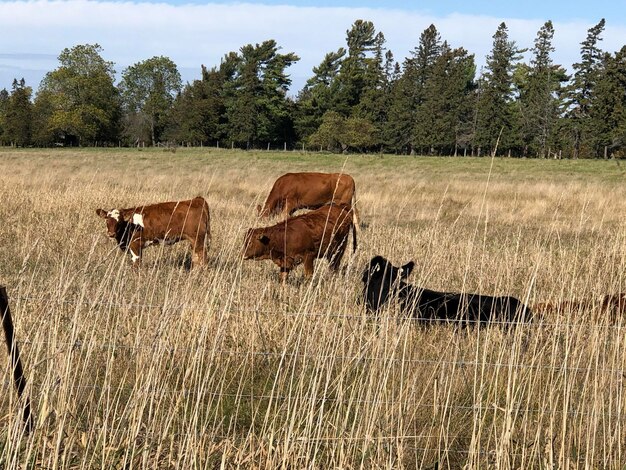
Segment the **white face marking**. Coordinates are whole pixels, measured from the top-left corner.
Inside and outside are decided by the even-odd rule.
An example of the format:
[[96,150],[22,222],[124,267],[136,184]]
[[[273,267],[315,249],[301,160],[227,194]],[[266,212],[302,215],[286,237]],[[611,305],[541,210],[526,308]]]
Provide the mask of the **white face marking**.
[[133,213],[132,223],[139,226],[144,227],[143,218],[142,214],[135,213],[134,215]]
[[113,209],[107,213],[107,217],[110,217],[116,220],[117,221],[119,221],[120,214],[119,210],[115,209]]
[[373,269],[373,273],[374,273],[378,272],[381,268],[380,269],[380,265],[377,264],[375,267],[374,271]]
[[140,258],[139,256],[134,253],[132,249],[130,249],[131,257],[131,261],[132,259],[133,264],[137,262]]

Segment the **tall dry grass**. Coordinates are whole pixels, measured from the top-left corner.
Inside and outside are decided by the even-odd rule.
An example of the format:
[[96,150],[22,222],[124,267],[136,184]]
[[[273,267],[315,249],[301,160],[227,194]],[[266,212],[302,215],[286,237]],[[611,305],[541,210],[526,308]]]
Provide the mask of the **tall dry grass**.
[[[123,150],[95,151],[0,151],[0,283],[7,285],[36,418],[36,432],[25,437],[20,421],[20,406],[11,387],[8,364],[0,406],[0,467],[14,468],[488,468],[623,468],[626,464],[625,330],[623,318],[612,324],[598,308],[552,313],[511,331],[499,327],[459,329],[446,325],[419,326],[392,307],[377,318],[367,315],[360,304],[360,271],[373,254],[382,254],[398,264],[414,259],[417,265],[411,282],[434,289],[516,295],[528,303],[595,298],[626,290],[625,231],[626,188],[621,170],[614,162],[567,162],[307,155],[295,153],[245,153],[195,149],[175,152]],[[277,268],[269,262],[240,261],[244,230],[258,224],[254,207],[265,197],[276,177],[288,171],[343,169],[355,177],[364,227],[356,255],[344,257],[345,273],[333,277],[322,260],[310,282],[296,271],[285,288],[279,286]],[[146,249],[142,271],[134,273],[127,258],[106,238],[104,227],[94,210],[194,197],[205,196],[211,208],[213,241],[208,269],[187,271],[189,247],[184,244]]]

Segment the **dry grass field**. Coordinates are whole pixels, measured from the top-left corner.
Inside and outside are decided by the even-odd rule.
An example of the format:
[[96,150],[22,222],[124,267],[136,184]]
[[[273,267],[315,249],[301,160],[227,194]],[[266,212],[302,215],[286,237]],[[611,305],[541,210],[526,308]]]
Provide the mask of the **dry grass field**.
[[[547,161],[319,155],[288,152],[240,152],[211,149],[145,150],[0,150],[0,283],[7,286],[36,420],[35,432],[24,436],[7,360],[0,403],[0,468],[92,469],[125,468],[320,468],[624,468],[626,464],[626,317],[611,321],[598,305],[603,295],[626,291],[626,168],[613,161]],[[317,262],[313,280],[305,280],[300,267],[281,288],[277,267],[270,262],[240,261],[245,229],[257,225],[255,206],[262,202],[276,177],[288,171],[345,171],[354,176],[363,226],[356,255],[347,250],[341,276],[331,274],[325,261]],[[540,302],[588,298],[592,306],[539,314],[533,323],[509,330],[498,326],[460,329],[450,325],[421,325],[402,317],[394,305],[376,318],[363,312],[360,272],[374,254],[382,254],[398,265],[412,259],[417,263],[410,282],[434,289],[515,295],[532,307]],[[129,259],[106,238],[104,224],[94,211],[198,196],[205,196],[211,208],[212,238],[207,269],[188,270],[189,245],[147,248],[140,272],[132,272]]]

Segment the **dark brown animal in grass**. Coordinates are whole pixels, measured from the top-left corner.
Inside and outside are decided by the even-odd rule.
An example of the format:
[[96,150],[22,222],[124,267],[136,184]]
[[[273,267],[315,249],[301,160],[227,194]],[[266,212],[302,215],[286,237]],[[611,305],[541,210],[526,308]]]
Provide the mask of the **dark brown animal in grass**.
[[606,294],[599,302],[592,299],[569,300],[537,303],[532,308],[537,312],[543,314],[567,313],[580,312],[590,312],[597,309],[604,315],[608,315],[610,321],[615,322],[620,317],[626,315],[626,293],[620,293],[616,294]]
[[354,179],[350,175],[342,173],[325,173],[304,172],[300,173],[288,173],[278,178],[275,182],[262,208],[257,205],[257,211],[263,219],[280,213],[284,217],[292,215],[297,209],[316,209],[330,203],[348,206],[353,209],[354,225],[358,228],[358,213],[356,209],[356,192]]
[[106,221],[108,236],[116,241],[119,247],[130,254],[132,262],[135,267],[140,265],[143,249],[151,245],[162,244],[168,245],[176,243],[181,240],[186,240],[190,242],[192,247],[192,266],[204,265],[206,261],[206,243],[211,241],[209,206],[203,197],[197,197],[190,200],[167,202],[122,209],[96,210],[97,215]]
[[290,271],[300,264],[304,264],[305,276],[312,277],[314,270],[314,259],[319,258],[326,258],[330,263],[331,268],[334,272],[338,270],[348,242],[349,232],[352,227],[353,239],[353,252],[357,247],[357,235],[353,225],[353,211],[349,206],[327,205],[313,211],[293,217],[269,227],[253,228],[249,229],[245,237],[243,258],[247,260],[251,259],[258,260],[270,259],[280,267],[281,282],[285,283]]

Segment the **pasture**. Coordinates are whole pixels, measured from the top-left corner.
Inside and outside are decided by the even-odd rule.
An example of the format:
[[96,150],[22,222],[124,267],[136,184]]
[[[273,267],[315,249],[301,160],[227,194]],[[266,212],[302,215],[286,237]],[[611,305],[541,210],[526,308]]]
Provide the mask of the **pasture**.
[[[0,149],[0,283],[7,286],[37,425],[31,436],[22,435],[20,412],[6,359],[0,409],[0,466],[31,468],[463,468],[623,468],[626,464],[626,318],[611,320],[598,309],[602,295],[626,291],[626,168],[615,161],[573,161],[325,155],[291,152],[245,152],[208,149],[23,150]],[[333,277],[324,261],[317,261],[313,280],[304,280],[302,268],[295,269],[284,289],[278,281],[278,268],[269,261],[241,261],[245,229],[257,226],[256,212],[277,177],[288,171],[345,171],[355,178],[362,226],[357,254],[346,251],[343,274]],[[551,313],[510,331],[499,327],[459,329],[449,325],[417,325],[391,305],[377,319],[366,314],[360,302],[362,268],[377,253],[400,265],[412,259],[417,263],[410,282],[433,289],[515,295],[531,307],[539,302],[589,298],[598,306]],[[189,271],[189,244],[147,248],[139,273],[107,236],[95,210],[195,197],[204,196],[210,205],[212,238],[208,268]]]

